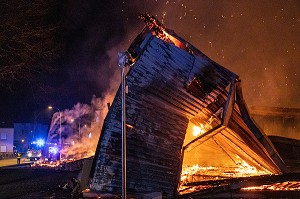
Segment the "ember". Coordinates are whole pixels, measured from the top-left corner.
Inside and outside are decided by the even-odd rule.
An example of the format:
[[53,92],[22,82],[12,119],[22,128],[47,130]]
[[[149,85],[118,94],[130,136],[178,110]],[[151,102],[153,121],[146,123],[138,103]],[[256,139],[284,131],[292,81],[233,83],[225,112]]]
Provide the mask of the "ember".
[[263,190],[278,191],[300,191],[300,181],[286,181],[288,182],[283,182],[277,183],[266,185],[256,186],[243,188],[240,190],[251,191]]
[[52,168],[61,167],[61,162],[59,161],[48,161],[50,162],[46,161],[38,161],[34,162],[31,166],[32,167],[37,167]]
[[270,172],[259,170],[255,167],[251,166],[248,164],[243,160],[238,157],[241,161],[235,166],[237,167],[215,167],[211,166],[205,167],[201,167],[197,164],[193,166],[184,166],[182,171],[181,178],[181,183],[179,189],[179,191],[186,189],[186,184],[192,182],[196,182],[212,180],[216,180],[245,177],[256,176],[271,174],[270,173]]

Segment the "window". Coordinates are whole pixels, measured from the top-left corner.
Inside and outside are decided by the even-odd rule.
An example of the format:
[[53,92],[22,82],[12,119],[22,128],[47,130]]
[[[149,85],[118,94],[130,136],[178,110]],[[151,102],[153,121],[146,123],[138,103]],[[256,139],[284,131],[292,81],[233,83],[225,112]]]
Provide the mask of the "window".
[[7,133],[2,132],[1,134],[0,132],[0,139],[2,140],[6,140],[7,138]]
[[7,147],[5,146],[0,146],[0,152],[7,152]]

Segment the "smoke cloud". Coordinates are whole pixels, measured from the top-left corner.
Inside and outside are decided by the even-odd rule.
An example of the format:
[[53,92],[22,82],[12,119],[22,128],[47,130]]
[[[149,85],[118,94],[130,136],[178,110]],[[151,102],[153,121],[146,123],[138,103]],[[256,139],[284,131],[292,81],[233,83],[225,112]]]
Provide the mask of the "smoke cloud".
[[81,158],[88,157],[94,155],[96,147],[97,146],[103,122],[108,110],[106,102],[112,100],[108,94],[105,98],[101,99],[94,96],[93,97],[90,105],[78,103],[70,110],[67,109],[61,112],[56,112],[53,116],[49,131],[47,143],[59,143],[60,135],[60,121],[61,123],[61,133],[62,145],[63,145],[61,153],[63,157]]

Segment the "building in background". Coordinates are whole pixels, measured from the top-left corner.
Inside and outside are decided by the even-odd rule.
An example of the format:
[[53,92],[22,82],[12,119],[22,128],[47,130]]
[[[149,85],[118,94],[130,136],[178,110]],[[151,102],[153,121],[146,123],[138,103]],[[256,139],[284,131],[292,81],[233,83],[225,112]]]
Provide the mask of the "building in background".
[[24,153],[25,152],[30,148],[31,144],[38,141],[39,140],[46,140],[48,132],[48,125],[37,123],[14,123],[14,144],[18,152]]
[[5,157],[9,157],[13,155],[14,149],[14,129],[12,128],[0,128],[0,158]]
[[285,163],[289,168],[294,170],[299,171],[300,165],[300,108],[292,108],[270,107],[251,107],[251,116],[259,126],[268,136],[275,147],[283,159]]
[[269,136],[277,136],[284,137],[292,139],[296,139],[300,140],[300,109],[298,108],[292,108],[272,107],[253,107],[250,109],[251,115],[254,120],[265,133]]

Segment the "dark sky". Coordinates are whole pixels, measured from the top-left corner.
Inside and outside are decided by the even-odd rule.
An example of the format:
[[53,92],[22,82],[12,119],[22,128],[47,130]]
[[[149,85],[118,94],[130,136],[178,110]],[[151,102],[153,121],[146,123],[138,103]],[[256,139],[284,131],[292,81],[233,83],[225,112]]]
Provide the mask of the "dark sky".
[[[64,109],[71,108],[76,102],[89,103],[93,95],[103,97],[108,93],[115,92],[120,81],[117,63],[117,52],[126,50],[132,41],[142,29],[145,24],[136,17],[141,13],[147,12],[155,16],[169,28],[174,30],[177,34],[187,40],[212,59],[240,76],[243,86],[244,93],[248,106],[270,106],[300,108],[299,98],[300,94],[300,68],[299,64],[300,52],[300,25],[300,16],[299,12],[300,0],[232,0],[228,1],[210,0],[179,0],[169,1],[151,0],[141,1],[137,0],[127,1],[67,1],[62,3],[61,1],[47,0],[51,3],[55,3],[56,7],[48,12],[50,16],[45,21],[50,24],[54,21],[60,27],[49,33],[59,45],[58,57],[52,64],[54,71],[44,76],[37,76],[38,85],[42,85],[37,88],[36,83],[21,82],[12,90],[1,88],[0,122],[23,122],[36,120],[48,122],[51,114],[46,109],[49,104]],[[17,5],[19,1],[8,1]],[[22,29],[24,23],[20,23]]]

